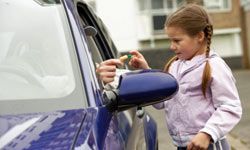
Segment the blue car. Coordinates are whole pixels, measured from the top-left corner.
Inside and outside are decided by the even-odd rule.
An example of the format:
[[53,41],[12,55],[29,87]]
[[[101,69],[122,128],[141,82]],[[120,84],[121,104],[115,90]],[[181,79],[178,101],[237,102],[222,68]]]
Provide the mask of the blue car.
[[118,57],[117,51],[102,22],[85,2],[80,0],[0,0],[0,121],[0,150],[36,150],[40,149],[53,150],[67,150],[71,149],[82,150],[94,149],[101,150],[118,150],[122,149],[135,150],[145,149],[150,150],[157,149],[157,127],[155,122],[146,111],[142,107],[157,103],[167,99],[174,95],[178,89],[177,81],[170,75],[157,70],[145,70],[133,71],[122,74],[119,79],[118,88],[109,89],[99,80],[95,72],[97,64],[105,60]]

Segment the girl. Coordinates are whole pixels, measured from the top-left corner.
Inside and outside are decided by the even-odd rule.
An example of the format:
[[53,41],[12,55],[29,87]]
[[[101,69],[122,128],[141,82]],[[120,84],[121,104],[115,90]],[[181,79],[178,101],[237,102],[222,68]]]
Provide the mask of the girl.
[[[213,26],[207,12],[201,6],[194,4],[189,4],[180,8],[175,12],[169,16],[165,24],[165,30],[171,42],[170,49],[174,51],[176,55],[167,63],[164,70],[170,73],[176,78],[179,83],[179,91],[173,98],[167,101],[154,105],[155,108],[160,109],[165,108],[167,125],[174,144],[180,149],[196,150],[201,149],[228,150],[230,147],[225,136],[240,120],[242,112],[241,104],[235,84],[235,80],[230,69],[222,59],[214,52],[210,50],[211,39],[213,32]],[[113,81],[115,74],[115,65],[123,63],[117,59],[114,59],[103,62],[97,70],[102,80],[107,83]],[[143,56],[137,51],[130,51],[133,56],[129,63],[132,66],[139,69],[150,69]]]

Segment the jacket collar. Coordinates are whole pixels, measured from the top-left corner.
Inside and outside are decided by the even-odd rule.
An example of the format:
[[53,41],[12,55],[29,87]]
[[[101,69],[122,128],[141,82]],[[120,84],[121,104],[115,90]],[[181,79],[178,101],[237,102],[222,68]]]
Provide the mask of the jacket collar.
[[[188,72],[189,72],[203,64],[205,61],[209,60],[214,57],[218,56],[219,55],[215,52],[214,51],[210,51],[208,59],[207,57],[206,59],[205,54],[199,55],[198,55],[194,57],[190,60],[177,60],[179,65],[180,68],[181,66],[182,70],[180,73],[183,75],[187,73]],[[182,69],[183,65],[187,66],[184,69],[183,71],[183,67]],[[178,72],[180,71],[179,69]]]

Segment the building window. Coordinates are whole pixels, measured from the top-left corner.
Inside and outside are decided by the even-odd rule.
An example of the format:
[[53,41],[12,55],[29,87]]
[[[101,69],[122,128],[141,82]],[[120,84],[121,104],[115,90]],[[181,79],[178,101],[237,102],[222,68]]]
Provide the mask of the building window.
[[231,0],[203,0],[203,3],[206,8],[211,11],[221,11],[230,10]]
[[162,30],[164,28],[164,24],[166,19],[166,15],[153,15],[152,17],[153,27],[154,32],[155,31]]
[[139,9],[141,14],[149,17],[151,29],[153,35],[165,33],[163,31],[165,21],[168,15],[169,14],[176,10],[178,7],[186,2],[185,0],[138,0],[139,4]]
[[151,0],[151,8],[154,10],[163,9],[164,1],[162,0]]

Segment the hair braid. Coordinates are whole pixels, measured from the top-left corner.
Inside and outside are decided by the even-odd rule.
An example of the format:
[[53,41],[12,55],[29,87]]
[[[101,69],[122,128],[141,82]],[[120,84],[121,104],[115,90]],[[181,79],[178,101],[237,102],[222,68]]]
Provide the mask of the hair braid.
[[170,65],[176,60],[179,58],[177,56],[173,56],[166,64],[163,71],[166,72],[170,71],[169,70]]
[[213,26],[209,24],[205,27],[205,29],[204,30],[207,41],[207,44],[206,57],[210,56],[209,55],[210,50],[211,40],[213,33]]
[[[207,59],[205,66],[202,77],[202,91],[205,98],[206,96],[206,91],[208,84],[209,80],[210,82],[211,76],[211,68],[208,60]],[[207,41],[207,48],[205,54],[206,54],[206,58],[210,57],[209,56],[211,42],[211,38],[213,33],[213,29],[212,25],[209,25],[209,24],[205,27],[204,31]]]

